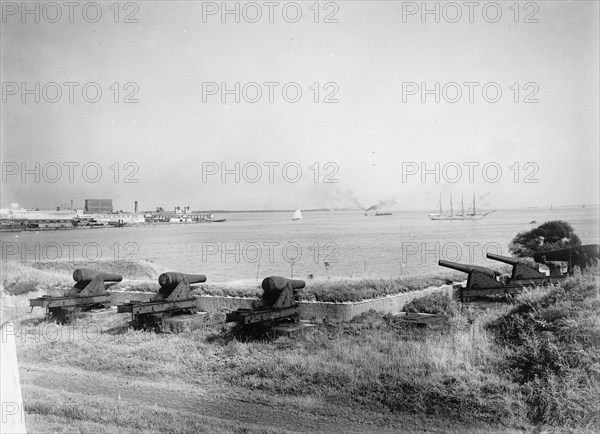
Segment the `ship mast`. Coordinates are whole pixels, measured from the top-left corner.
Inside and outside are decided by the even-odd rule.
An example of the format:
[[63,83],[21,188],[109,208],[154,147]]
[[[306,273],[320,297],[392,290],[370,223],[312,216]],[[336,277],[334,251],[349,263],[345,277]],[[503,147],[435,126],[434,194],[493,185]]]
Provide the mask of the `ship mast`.
[[439,214],[441,217],[442,213],[442,204],[441,193],[440,191],[439,202]]
[[462,193],[461,196],[461,214],[464,218],[465,213],[464,215],[464,200],[463,202],[464,197],[464,193]]
[[475,200],[475,192],[473,192],[473,215],[477,214],[476,213]]
[[450,194],[450,215],[452,218],[453,214],[453,209],[452,198],[452,194]]

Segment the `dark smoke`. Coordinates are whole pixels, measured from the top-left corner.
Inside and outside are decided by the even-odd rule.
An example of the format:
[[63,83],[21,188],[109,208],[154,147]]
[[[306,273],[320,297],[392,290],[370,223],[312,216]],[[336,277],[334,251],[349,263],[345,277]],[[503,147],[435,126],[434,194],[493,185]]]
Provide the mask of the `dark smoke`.
[[370,212],[368,211],[374,210],[376,211],[383,207],[389,207],[393,206],[397,204],[396,198],[392,198],[392,199],[385,201],[380,201],[376,204],[371,206],[365,210],[365,213]]

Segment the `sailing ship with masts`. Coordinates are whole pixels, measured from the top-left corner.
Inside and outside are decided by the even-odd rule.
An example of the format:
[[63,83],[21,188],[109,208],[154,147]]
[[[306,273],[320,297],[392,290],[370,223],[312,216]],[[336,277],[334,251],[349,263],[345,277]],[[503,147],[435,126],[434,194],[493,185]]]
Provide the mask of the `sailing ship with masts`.
[[472,213],[465,213],[463,197],[461,195],[461,213],[454,214],[453,206],[452,201],[452,196],[450,196],[450,210],[449,214],[444,214],[442,207],[442,201],[441,194],[440,192],[439,207],[439,213],[435,214],[429,214],[429,218],[432,220],[479,220],[490,214],[496,210],[494,210],[482,213],[477,213],[476,210],[475,193],[473,193]]

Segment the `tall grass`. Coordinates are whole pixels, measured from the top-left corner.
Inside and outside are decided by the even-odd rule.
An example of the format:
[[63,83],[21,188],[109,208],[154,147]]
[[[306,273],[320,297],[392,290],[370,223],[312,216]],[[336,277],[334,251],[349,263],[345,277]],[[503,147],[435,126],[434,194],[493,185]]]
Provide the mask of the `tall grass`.
[[428,415],[461,422],[519,425],[524,421],[524,407],[514,384],[492,370],[493,362],[497,356],[490,342],[484,334],[470,332],[468,328],[458,324],[445,328],[426,331],[415,331],[394,318],[372,312],[363,315],[347,324],[328,325],[320,329],[312,339],[302,343],[300,348],[295,347],[271,353],[259,352],[244,361],[228,378],[234,384],[277,394],[319,396],[330,402],[352,406],[358,405],[380,411]]
[[519,386],[528,407],[528,416],[535,423],[581,428],[590,427],[600,430],[600,303],[598,277],[592,274],[570,279],[547,292],[533,291],[521,297],[514,308],[488,325],[488,329],[494,333],[498,344],[507,349],[507,355],[501,366]]

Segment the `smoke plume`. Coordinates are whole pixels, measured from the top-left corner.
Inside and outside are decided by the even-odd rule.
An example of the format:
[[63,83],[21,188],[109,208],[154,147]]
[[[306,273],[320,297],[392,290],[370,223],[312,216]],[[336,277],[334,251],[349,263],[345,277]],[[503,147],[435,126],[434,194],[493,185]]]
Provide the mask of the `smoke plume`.
[[382,200],[366,209],[365,212],[366,213],[372,210],[376,211],[383,207],[389,207],[393,206],[397,204],[396,198],[392,198],[392,199],[385,201]]

